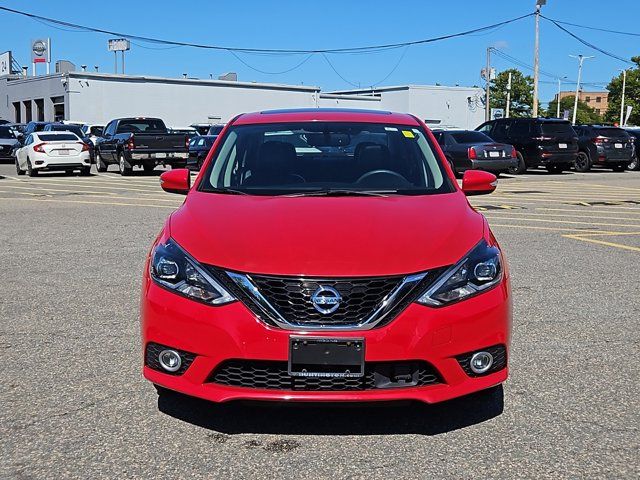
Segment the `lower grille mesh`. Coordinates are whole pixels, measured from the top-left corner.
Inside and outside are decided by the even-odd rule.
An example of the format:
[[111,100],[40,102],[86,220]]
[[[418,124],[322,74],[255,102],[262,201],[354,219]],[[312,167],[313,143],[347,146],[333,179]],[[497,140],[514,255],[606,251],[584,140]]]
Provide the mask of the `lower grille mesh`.
[[[352,391],[373,390],[381,388],[393,388],[423,386],[441,383],[439,374],[430,364],[421,361],[387,362],[367,362],[365,366],[365,373],[364,377],[354,378],[313,377],[295,377],[288,374],[288,362],[271,361],[231,360],[223,363],[211,375],[209,381],[222,385],[260,389],[304,391]],[[389,370],[394,368],[403,368],[413,372],[415,381],[409,384],[403,385],[399,383],[389,387],[388,382],[381,382],[379,378],[382,371],[386,375]]]

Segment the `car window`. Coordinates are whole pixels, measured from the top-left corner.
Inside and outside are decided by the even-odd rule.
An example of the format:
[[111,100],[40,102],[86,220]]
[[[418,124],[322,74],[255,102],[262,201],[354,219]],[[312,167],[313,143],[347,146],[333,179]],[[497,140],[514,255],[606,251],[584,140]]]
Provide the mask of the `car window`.
[[627,137],[628,133],[624,130],[620,128],[598,128],[596,133],[600,136],[613,137]]
[[72,133],[51,134],[43,133],[39,133],[38,138],[42,141],[79,141],[80,139],[79,137]]
[[253,194],[274,195],[332,190],[355,191],[383,190],[399,194],[426,194],[452,192],[453,188],[434,152],[433,146],[422,128],[401,125],[341,122],[302,122],[298,123],[247,125],[235,126],[230,129],[203,179],[200,190],[215,191],[231,189]]
[[25,145],[27,145],[31,144],[33,140],[33,136],[32,135],[28,135],[27,139],[25,141]]
[[126,119],[119,122],[117,129],[117,133],[166,133],[166,128],[163,122],[158,119]]
[[493,123],[489,122],[481,126],[477,129],[477,131],[482,132],[486,134],[490,133],[492,129],[493,125]]
[[97,136],[101,136],[103,131],[103,127],[99,126],[94,126],[90,127],[88,131],[89,131],[90,135]]
[[509,133],[510,127],[510,122],[500,122],[495,125],[495,129],[493,131],[493,135],[498,136],[506,137],[510,132]]
[[575,132],[569,122],[544,122],[540,124],[541,133],[546,136],[554,136],[558,135],[569,136],[574,136]]
[[443,146],[445,145],[445,141],[444,132],[433,132],[434,136],[439,144],[439,145]]
[[221,132],[223,128],[223,126],[221,125],[215,125],[210,127],[207,134],[210,135],[219,135]]
[[481,143],[492,142],[492,139],[485,134],[481,132],[477,131],[466,131],[464,132],[452,132],[450,135],[456,143],[460,143],[464,144],[469,143]]
[[10,127],[0,126],[0,138],[5,139],[14,139],[16,138],[11,128]]
[[526,136],[530,134],[530,122],[526,121],[515,121],[509,130],[509,135],[514,136]]
[[80,137],[84,136],[83,132],[79,127],[74,125],[56,124],[48,124],[45,130],[48,131],[66,131],[71,132]]

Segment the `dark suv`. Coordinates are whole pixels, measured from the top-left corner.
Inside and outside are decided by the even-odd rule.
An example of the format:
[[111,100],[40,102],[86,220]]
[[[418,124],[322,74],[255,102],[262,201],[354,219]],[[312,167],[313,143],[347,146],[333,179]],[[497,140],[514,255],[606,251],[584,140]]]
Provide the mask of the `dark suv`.
[[550,173],[559,173],[568,169],[574,164],[578,151],[577,135],[568,121],[558,119],[538,118],[506,118],[489,121],[475,129],[484,133],[497,142],[513,145],[516,149],[518,163],[516,167],[509,169],[509,173],[518,174],[524,173],[530,167],[545,166]]
[[579,138],[579,152],[576,160],[575,167],[576,171],[581,172],[588,172],[592,167],[599,166],[611,168],[615,171],[624,171],[632,160],[634,150],[633,139],[623,128],[595,125],[581,125],[573,127]]

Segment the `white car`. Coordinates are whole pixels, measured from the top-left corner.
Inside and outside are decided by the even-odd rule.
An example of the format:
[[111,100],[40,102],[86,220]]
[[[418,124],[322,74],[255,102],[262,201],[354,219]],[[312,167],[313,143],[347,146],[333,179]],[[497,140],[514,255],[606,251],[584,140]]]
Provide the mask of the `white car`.
[[36,176],[40,170],[61,170],[69,172],[79,169],[82,175],[89,175],[91,166],[89,146],[82,141],[78,136],[70,132],[62,131],[33,132],[26,138],[23,146],[16,151],[16,169],[18,175],[23,175],[26,171],[31,177]]

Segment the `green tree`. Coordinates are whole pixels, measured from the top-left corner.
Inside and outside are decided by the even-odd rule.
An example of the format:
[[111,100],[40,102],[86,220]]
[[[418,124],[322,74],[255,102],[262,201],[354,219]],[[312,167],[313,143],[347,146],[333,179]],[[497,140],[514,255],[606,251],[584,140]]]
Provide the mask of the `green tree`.
[[533,102],[533,81],[532,77],[523,75],[523,73],[517,69],[508,69],[497,74],[495,79],[491,81],[490,90],[490,104],[491,108],[504,108],[506,114],[507,88],[509,71],[512,75],[510,107],[510,117],[525,117],[530,116]]
[[[578,105],[576,119],[576,123],[581,124],[595,124],[602,123],[602,117],[596,113],[595,109],[589,106],[584,102],[579,100]],[[569,119],[572,119],[575,95],[571,95],[562,98],[560,102],[560,115],[563,115],[564,110],[569,110],[570,114]],[[557,102],[555,98],[549,104],[546,112],[546,116],[551,117],[555,117],[557,113]]]
[[[625,99],[625,105],[632,106],[632,113],[627,124],[636,125],[640,124],[640,56],[634,56],[631,60],[637,65],[627,70],[626,78]],[[609,90],[608,103],[608,108],[604,118],[611,123],[620,123],[620,112],[623,78],[622,72],[612,79],[606,88]],[[626,107],[625,108],[625,116],[626,114]]]

